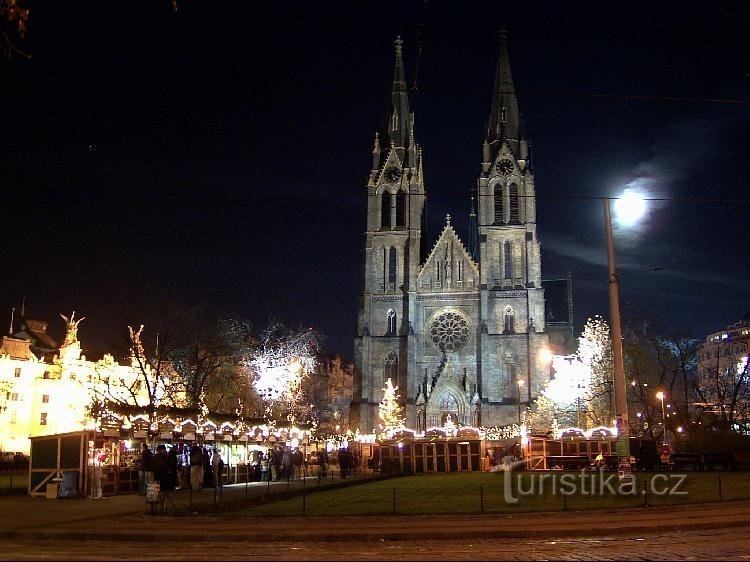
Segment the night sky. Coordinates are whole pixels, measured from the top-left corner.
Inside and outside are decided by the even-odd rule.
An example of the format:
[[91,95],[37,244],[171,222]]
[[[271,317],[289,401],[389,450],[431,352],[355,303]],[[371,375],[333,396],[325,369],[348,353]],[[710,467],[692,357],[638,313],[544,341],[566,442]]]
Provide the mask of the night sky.
[[62,338],[61,313],[87,317],[78,331],[86,354],[95,359],[122,342],[127,325],[144,323],[161,298],[187,305],[203,303],[249,318],[259,329],[271,319],[317,328],[327,339],[327,348],[351,358],[361,276],[361,250],[364,237],[366,183],[373,141],[391,90],[394,36],[402,35],[409,81],[414,80],[419,36],[422,48],[411,105],[416,114],[415,135],[425,154],[429,246],[435,242],[447,214],[466,243],[470,191],[476,183],[495,70],[499,27],[508,29],[510,60],[526,130],[533,147],[543,279],[573,275],[576,334],[594,313],[608,318],[606,254],[601,196],[617,196],[625,186],[643,188],[651,199],[648,216],[635,228],[614,231],[623,322],[650,318],[664,335],[683,333],[703,337],[740,319],[750,308],[750,195],[750,15],[744,2],[511,3],[493,2],[277,2],[181,1],[175,14],[168,0],[115,1],[33,2],[28,37],[22,44],[34,57],[0,60],[0,189],[4,238],[0,255],[0,305],[5,314],[25,300],[27,316],[49,320],[52,334]]

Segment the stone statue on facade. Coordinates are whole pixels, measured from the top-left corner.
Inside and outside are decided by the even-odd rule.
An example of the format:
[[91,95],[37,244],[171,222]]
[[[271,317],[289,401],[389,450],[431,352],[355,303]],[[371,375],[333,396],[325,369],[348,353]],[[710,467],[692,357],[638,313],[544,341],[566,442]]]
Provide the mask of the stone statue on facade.
[[67,328],[66,335],[62,347],[70,345],[78,341],[77,336],[78,325],[86,318],[84,317],[78,320],[74,320],[75,311],[74,310],[69,318],[62,314],[60,314],[61,318],[66,321]]

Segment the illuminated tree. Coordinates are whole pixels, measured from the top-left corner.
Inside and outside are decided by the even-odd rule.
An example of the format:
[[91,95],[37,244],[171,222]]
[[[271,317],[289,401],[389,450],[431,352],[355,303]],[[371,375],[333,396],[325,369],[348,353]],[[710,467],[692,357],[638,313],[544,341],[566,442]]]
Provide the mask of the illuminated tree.
[[280,323],[272,323],[260,337],[258,347],[247,362],[253,386],[261,400],[265,416],[273,423],[315,423],[313,407],[307,395],[304,382],[316,368],[322,336],[312,329],[290,330]]
[[135,416],[145,415],[151,425],[155,426],[157,422],[157,410],[169,399],[174,403],[176,399],[176,380],[169,364],[158,350],[148,354],[143,346],[142,337],[144,328],[142,324],[137,330],[128,325],[129,358],[130,365],[119,365],[111,355],[107,354],[96,364],[96,379],[91,386],[91,403],[88,408],[88,414],[95,419],[101,419],[110,414],[115,414],[121,417],[131,419]]
[[404,425],[404,418],[403,409],[399,402],[399,397],[397,393],[398,387],[394,387],[389,377],[383,390],[384,393],[383,398],[379,405],[379,418],[383,429],[386,433]]
[[602,317],[598,315],[588,319],[579,340],[577,355],[585,370],[590,374],[583,396],[587,425],[592,427],[601,426],[611,426],[614,418],[613,382],[614,366],[609,327]]
[[24,2],[21,0],[0,0],[0,51],[7,57],[19,56],[27,58],[30,58],[30,54],[23,51],[18,45],[20,40],[24,39],[26,34],[29,15],[29,9],[23,7]]

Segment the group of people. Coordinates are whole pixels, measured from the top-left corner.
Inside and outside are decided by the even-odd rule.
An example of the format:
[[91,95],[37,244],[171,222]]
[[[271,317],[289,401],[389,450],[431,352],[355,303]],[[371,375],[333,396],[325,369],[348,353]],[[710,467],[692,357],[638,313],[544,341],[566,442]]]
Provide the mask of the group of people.
[[485,448],[485,457],[491,471],[505,469],[513,465],[513,463],[523,458],[523,454],[522,449],[519,443],[515,443],[507,447],[499,446]]
[[144,442],[141,447],[139,470],[139,490],[142,495],[146,495],[146,490],[150,481],[159,482],[160,491],[169,491],[181,488],[190,488],[196,491],[206,488],[212,488],[220,484],[223,472],[224,462],[218,448],[209,449],[196,443],[191,446],[174,444],[167,451],[167,446],[163,444],[157,446],[155,452]]
[[302,479],[306,474],[307,469],[305,456],[299,448],[280,445],[275,445],[264,454],[263,451],[254,451],[250,460],[251,478],[256,481],[273,481]]

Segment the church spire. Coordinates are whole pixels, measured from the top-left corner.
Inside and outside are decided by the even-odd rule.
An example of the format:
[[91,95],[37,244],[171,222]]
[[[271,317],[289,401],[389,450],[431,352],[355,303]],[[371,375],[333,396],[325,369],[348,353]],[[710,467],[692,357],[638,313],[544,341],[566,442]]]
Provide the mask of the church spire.
[[518,104],[512,77],[507,47],[507,32],[502,28],[499,32],[499,51],[489,123],[487,134],[487,140],[491,143],[498,140],[512,140],[511,145],[516,148],[520,133],[520,121]]
[[391,110],[388,123],[388,137],[395,147],[406,148],[411,137],[411,128],[409,104],[402,52],[403,42],[399,36],[394,40],[395,54],[395,64],[391,98]]

